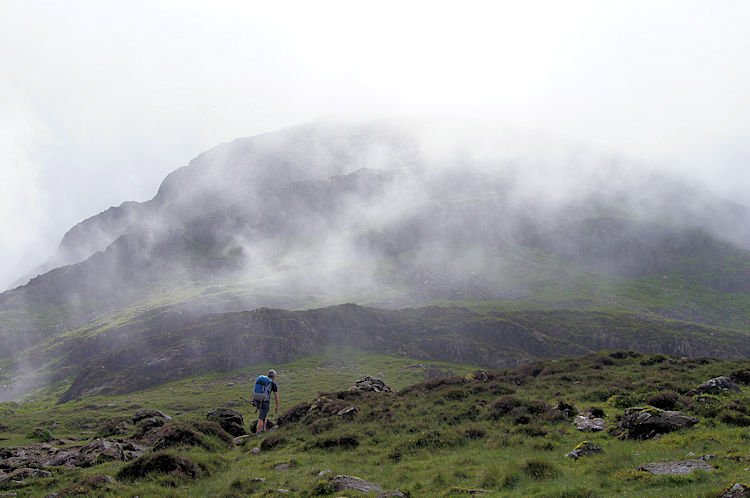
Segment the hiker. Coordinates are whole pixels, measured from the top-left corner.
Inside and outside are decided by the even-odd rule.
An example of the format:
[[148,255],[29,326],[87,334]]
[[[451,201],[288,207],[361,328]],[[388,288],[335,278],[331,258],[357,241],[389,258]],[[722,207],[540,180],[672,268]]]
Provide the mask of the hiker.
[[270,397],[272,392],[275,398],[275,413],[278,413],[279,405],[278,390],[277,385],[274,380],[276,375],[275,371],[271,368],[266,376],[261,375],[257,378],[252,400],[259,412],[258,416],[258,420],[256,428],[256,433],[262,433],[265,429],[267,415],[270,409]]

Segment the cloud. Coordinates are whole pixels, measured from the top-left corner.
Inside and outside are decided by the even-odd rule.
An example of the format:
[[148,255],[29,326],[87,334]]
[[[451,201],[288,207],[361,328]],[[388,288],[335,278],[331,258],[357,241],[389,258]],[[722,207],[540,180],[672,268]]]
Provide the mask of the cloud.
[[[28,266],[51,246],[46,237],[60,238],[74,223],[124,201],[150,199],[164,176],[215,144],[330,115],[361,118],[385,115],[415,115],[482,118],[552,131],[619,150],[704,182],[739,201],[750,194],[739,182],[745,178],[750,149],[746,139],[750,126],[750,37],[744,21],[750,16],[750,3],[725,1],[718,7],[697,1],[621,2],[576,1],[476,2],[462,5],[438,2],[380,2],[370,5],[352,2],[134,1],[115,5],[92,1],[65,3],[31,0],[0,4],[0,76],[5,150],[21,158],[3,169],[26,198],[7,197],[2,217],[26,222],[3,221],[4,234],[25,228],[26,235],[4,236],[4,243],[24,246],[0,251],[30,255],[26,263],[4,256],[1,267]],[[37,212],[20,215],[14,199],[27,204],[35,194]]]

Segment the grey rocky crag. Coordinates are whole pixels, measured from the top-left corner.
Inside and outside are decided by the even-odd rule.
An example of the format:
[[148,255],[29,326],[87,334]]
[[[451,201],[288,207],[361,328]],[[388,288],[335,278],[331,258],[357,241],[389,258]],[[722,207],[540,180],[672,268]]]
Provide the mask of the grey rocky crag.
[[697,418],[682,413],[677,411],[669,411],[651,407],[633,407],[626,410],[616,429],[621,430],[625,437],[632,439],[649,439],[658,435],[667,433],[691,427],[698,422]]
[[722,376],[720,377],[714,378],[698,386],[686,394],[689,396],[693,396],[703,394],[716,394],[724,392],[741,392],[741,388],[735,383],[727,377]]

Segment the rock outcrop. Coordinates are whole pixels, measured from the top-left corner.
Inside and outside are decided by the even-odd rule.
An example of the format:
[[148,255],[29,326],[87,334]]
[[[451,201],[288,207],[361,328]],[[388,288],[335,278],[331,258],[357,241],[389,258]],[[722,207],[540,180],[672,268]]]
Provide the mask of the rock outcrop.
[[671,432],[691,427],[698,422],[697,418],[675,411],[667,411],[652,407],[635,407],[626,409],[625,413],[618,425],[618,429],[625,430],[625,436],[632,439],[648,439],[657,435]]
[[349,389],[351,391],[376,392],[393,392],[391,388],[386,385],[381,379],[370,376],[368,376],[356,382],[354,386]]
[[685,460],[669,462],[658,462],[641,465],[637,470],[645,471],[655,475],[687,475],[697,470],[710,471],[715,470],[715,467],[706,463],[705,459],[699,459]]
[[716,394],[724,392],[741,392],[741,388],[735,383],[728,378],[723,376],[721,377],[713,378],[692,390],[687,393],[688,396],[693,396],[703,394]]
[[209,420],[214,420],[227,432],[234,437],[238,437],[247,434],[247,432],[244,427],[244,420],[242,414],[235,410],[228,408],[217,408],[208,412],[206,416]]
[[572,451],[566,454],[565,456],[572,459],[576,460],[581,457],[590,455],[595,454],[603,453],[604,451],[601,447],[589,441],[583,441]]

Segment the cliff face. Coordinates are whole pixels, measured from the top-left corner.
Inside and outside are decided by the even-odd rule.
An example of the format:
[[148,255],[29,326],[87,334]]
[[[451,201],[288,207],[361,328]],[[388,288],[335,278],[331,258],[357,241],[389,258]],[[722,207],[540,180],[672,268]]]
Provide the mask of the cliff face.
[[471,364],[491,368],[509,367],[536,359],[572,356],[603,349],[624,349],[683,356],[705,356],[735,359],[750,357],[750,344],[745,333],[672,322],[649,321],[645,326],[641,317],[623,314],[568,312],[504,312],[486,316],[460,308],[426,308],[395,311],[366,308],[351,304],[306,311],[288,311],[265,309],[191,319],[175,311],[142,321],[139,327],[112,331],[118,342],[96,338],[80,341],[70,348],[64,360],[79,373],[60,401],[66,401],[86,395],[124,393],[203,372],[231,370],[264,362],[286,362],[340,346],[419,358]]
[[[526,137],[528,148],[518,153],[518,137],[493,139],[479,147],[473,142],[455,145],[442,134],[422,135],[409,127],[383,122],[360,125],[309,125],[221,144],[167,176],[152,201],[127,203],[84,221],[69,231],[43,273],[19,288],[0,294],[0,381],[12,383],[27,377],[34,386],[84,370],[67,396],[123,390],[168,380],[194,370],[224,369],[266,358],[276,361],[307,354],[326,344],[343,344],[375,351],[460,361],[495,367],[515,364],[533,358],[576,354],[598,348],[634,349],[647,352],[735,357],[749,354],[735,332],[721,332],[720,327],[746,331],[750,318],[750,210],[599,153],[566,153],[548,157],[540,137]],[[437,303],[497,311],[476,315],[462,308],[394,310]],[[229,314],[264,308],[321,309],[293,314],[265,310],[231,319]],[[324,308],[347,301],[374,308]],[[695,322],[695,327],[667,323],[667,319]],[[114,374],[101,375],[100,367],[112,364]],[[724,341],[701,332],[709,329]]]

